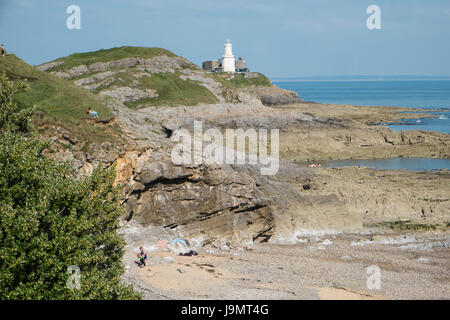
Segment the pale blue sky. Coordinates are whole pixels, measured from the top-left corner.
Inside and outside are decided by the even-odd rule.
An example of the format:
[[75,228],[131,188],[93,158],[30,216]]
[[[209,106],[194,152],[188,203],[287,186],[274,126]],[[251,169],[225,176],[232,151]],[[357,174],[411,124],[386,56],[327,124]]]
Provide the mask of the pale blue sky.
[[[234,54],[245,58],[251,70],[262,72],[272,77],[288,77],[348,75],[417,75],[450,76],[450,0],[444,0],[258,0],[22,0],[0,0],[0,42],[4,43],[8,50],[31,64],[38,64],[77,52],[84,52],[124,45],[153,46],[166,48],[200,65],[203,60],[221,57],[223,53],[223,44],[228,36],[232,41]],[[368,30],[366,26],[366,8],[373,4],[381,7],[382,30]],[[73,3],[81,7],[81,30],[68,30],[66,26],[67,7]]]

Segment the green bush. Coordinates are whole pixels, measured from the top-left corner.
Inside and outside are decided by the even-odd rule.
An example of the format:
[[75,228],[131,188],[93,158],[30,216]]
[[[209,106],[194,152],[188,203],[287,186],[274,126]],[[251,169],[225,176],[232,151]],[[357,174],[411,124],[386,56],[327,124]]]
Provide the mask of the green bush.
[[[31,125],[32,109],[20,108],[11,100],[11,96],[26,89],[28,85],[23,81],[11,82],[5,75],[0,75],[0,300],[9,299],[130,299],[139,298],[132,288],[122,283],[124,242],[117,232],[121,211],[118,204],[118,190],[113,186],[114,178],[114,168],[108,169],[97,168],[90,177],[84,179],[75,179],[72,169],[44,155],[46,145],[38,140]],[[80,270],[80,287],[71,289],[66,283],[74,276],[67,271],[70,266],[77,266]]]

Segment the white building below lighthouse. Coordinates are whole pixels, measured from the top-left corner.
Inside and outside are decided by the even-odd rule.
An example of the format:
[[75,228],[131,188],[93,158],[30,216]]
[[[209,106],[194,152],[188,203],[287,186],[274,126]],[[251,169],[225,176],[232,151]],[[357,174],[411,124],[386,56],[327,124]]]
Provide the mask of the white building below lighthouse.
[[236,68],[235,67],[235,60],[234,56],[232,52],[232,45],[229,39],[228,38],[224,46],[225,47],[224,54],[222,61],[222,66],[223,72],[234,73]]

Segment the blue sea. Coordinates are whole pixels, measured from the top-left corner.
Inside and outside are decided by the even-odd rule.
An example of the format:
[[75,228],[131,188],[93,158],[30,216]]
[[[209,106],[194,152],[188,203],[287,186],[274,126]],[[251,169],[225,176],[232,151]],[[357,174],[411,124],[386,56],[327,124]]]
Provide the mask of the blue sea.
[[406,114],[402,125],[389,125],[389,127],[395,130],[432,130],[440,132],[450,133],[450,80],[428,80],[364,81],[298,81],[281,80],[272,82],[281,88],[291,90],[297,92],[302,99],[306,101],[312,101],[324,103],[360,105],[365,106],[394,106],[427,109],[441,109],[435,112],[427,112],[433,114],[434,118],[428,118],[410,121]]
[[[406,130],[426,130],[450,133],[450,80],[417,80],[373,81],[369,80],[353,81],[305,81],[276,80],[272,82],[281,88],[294,91],[305,101],[335,104],[345,104],[367,106],[393,106],[425,109],[424,112],[432,114],[434,118],[408,119],[407,112],[401,124],[385,124],[395,131]],[[367,166],[379,169],[402,169],[418,171],[423,170],[437,170],[450,168],[450,159],[396,158],[395,159],[363,160],[351,160],[333,161],[333,166]]]

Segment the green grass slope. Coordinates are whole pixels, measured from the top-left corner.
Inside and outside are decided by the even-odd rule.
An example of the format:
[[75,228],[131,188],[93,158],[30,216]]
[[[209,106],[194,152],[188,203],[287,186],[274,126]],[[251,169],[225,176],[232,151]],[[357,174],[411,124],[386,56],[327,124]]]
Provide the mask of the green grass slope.
[[4,73],[12,80],[21,80],[28,79],[30,86],[30,90],[14,97],[15,101],[23,105],[35,105],[38,111],[37,118],[38,124],[47,123],[54,123],[67,129],[87,143],[94,142],[112,141],[111,133],[106,133],[103,129],[89,121],[85,120],[88,107],[91,106],[97,111],[102,119],[112,118],[113,116],[98,96],[65,80],[59,78],[55,76],[39,70],[29,65],[14,55],[10,54],[3,58],[0,57],[0,72]]

